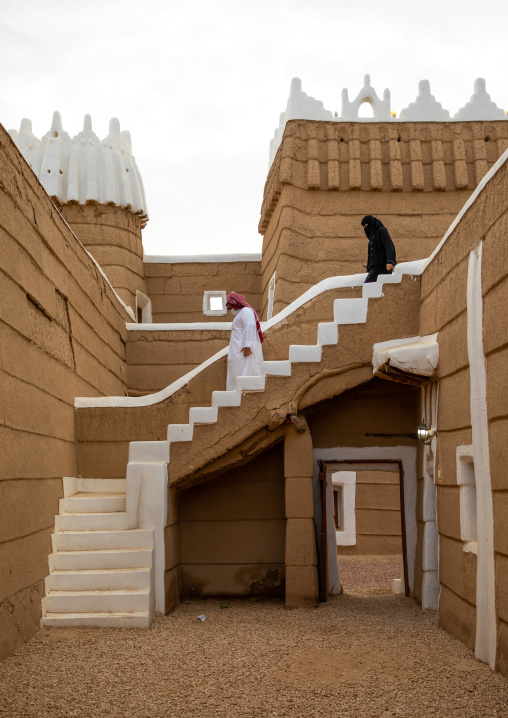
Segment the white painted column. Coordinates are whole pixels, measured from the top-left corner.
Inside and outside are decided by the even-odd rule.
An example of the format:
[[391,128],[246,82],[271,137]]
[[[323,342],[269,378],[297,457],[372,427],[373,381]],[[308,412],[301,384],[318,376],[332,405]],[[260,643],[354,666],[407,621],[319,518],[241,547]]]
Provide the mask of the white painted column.
[[478,659],[488,663],[493,669],[495,665],[497,639],[496,632],[495,581],[493,505],[490,471],[489,436],[486,389],[486,372],[483,345],[483,303],[481,277],[482,245],[481,242],[470,252],[467,292],[467,337],[470,372],[470,400],[474,465],[476,482],[477,516],[477,533],[478,547],[476,587],[476,641],[475,654]]
[[[424,525],[423,536],[422,565],[423,576],[422,581],[422,609],[437,610],[440,592],[440,586],[438,574],[438,541],[435,476],[435,464],[436,438],[433,438],[431,444],[423,446],[423,521]],[[438,386],[436,382],[423,389],[422,404],[422,413],[430,429],[437,430],[437,414]]]

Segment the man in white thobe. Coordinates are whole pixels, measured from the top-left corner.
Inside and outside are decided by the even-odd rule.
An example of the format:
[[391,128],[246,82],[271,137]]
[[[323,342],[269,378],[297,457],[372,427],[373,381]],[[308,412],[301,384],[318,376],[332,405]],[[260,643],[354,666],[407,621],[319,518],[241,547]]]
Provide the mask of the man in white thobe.
[[236,377],[241,376],[260,376],[262,372],[263,357],[262,348],[263,337],[258,319],[255,311],[246,301],[244,297],[232,291],[227,297],[227,308],[234,314],[227,363],[227,380],[226,391],[232,391],[236,389]]

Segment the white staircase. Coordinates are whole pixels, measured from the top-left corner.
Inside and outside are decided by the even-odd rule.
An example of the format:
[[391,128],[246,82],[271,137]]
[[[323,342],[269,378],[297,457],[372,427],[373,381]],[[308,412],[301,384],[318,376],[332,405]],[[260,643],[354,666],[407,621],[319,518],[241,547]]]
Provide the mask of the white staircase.
[[64,498],[60,500],[60,513],[55,518],[55,532],[52,536],[53,553],[49,557],[50,575],[45,579],[46,595],[42,601],[42,626],[105,626],[148,628],[152,622],[154,613],[153,567],[154,540],[153,529],[127,528],[132,522],[126,514],[126,479],[80,479],[64,477]]

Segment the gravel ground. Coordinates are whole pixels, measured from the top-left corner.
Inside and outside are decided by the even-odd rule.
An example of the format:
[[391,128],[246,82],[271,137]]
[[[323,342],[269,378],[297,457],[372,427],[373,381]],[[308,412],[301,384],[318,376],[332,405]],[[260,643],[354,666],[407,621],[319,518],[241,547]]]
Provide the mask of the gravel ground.
[[[0,664],[0,716],[12,718],[110,717],[169,718],[176,716],[251,718],[276,716],[334,718],[401,716],[427,718],[508,716],[508,680],[475,660],[471,652],[437,627],[434,614],[422,613],[412,599],[388,595],[357,595],[347,591],[314,610],[286,610],[280,600],[193,600],[182,603],[171,615],[158,617],[150,631],[115,629],[44,629],[12,657]],[[366,583],[379,584],[383,572],[378,562],[369,575],[366,563],[349,561],[359,590],[365,592]],[[196,617],[204,612],[204,623]]]

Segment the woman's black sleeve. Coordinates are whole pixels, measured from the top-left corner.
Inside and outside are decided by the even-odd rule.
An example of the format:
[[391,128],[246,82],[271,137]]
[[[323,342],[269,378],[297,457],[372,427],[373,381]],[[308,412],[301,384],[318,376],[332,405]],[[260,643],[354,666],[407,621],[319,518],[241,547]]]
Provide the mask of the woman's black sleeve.
[[387,260],[387,264],[392,264],[394,267],[396,264],[396,254],[394,245],[392,240],[387,230],[383,227],[384,228],[380,228],[380,236],[383,242],[385,250]]

